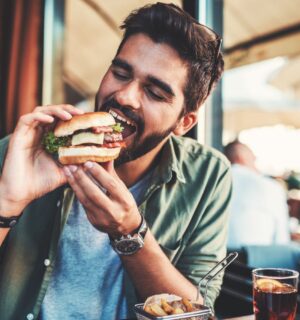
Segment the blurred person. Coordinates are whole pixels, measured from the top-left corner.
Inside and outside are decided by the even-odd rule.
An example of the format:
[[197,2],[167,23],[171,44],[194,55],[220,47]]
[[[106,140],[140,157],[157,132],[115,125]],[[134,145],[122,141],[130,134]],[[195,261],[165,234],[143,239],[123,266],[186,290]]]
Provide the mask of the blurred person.
[[235,141],[225,146],[224,153],[232,165],[232,178],[233,188],[230,212],[228,238],[228,248],[233,249],[238,249],[244,246],[251,245],[262,245],[285,244],[290,243],[289,224],[289,217],[286,192],[279,182],[260,173],[255,164],[256,158],[251,149],[246,145],[238,141]]
[[[123,22],[124,36],[108,70],[101,82],[96,98],[95,111],[109,111],[124,127],[125,147],[117,161],[100,165],[90,161],[82,165],[59,166],[41,147],[41,138],[46,128],[58,119],[67,120],[83,112],[69,105],[37,107],[34,111],[21,117],[13,134],[0,142],[0,239],[2,243],[0,250],[0,320],[31,319],[49,320],[58,319],[117,319],[134,318],[133,305],[153,294],[169,292],[195,300],[197,292],[196,284],[226,253],[227,217],[231,189],[230,166],[226,158],[218,152],[191,139],[181,137],[197,123],[197,111],[204,102],[219,79],[223,70],[223,59],[220,50],[220,39],[213,31],[198,23],[175,5],[159,3],[136,10]],[[212,308],[223,278],[217,277],[212,281],[206,303]],[[105,194],[97,185],[107,189]]]

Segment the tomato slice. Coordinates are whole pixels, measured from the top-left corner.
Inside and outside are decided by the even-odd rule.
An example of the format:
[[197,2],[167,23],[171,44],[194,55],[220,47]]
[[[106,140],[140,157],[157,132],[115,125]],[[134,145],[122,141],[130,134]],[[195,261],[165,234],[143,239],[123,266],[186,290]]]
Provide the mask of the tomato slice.
[[126,143],[123,141],[118,141],[114,142],[111,142],[103,144],[103,146],[101,147],[108,148],[124,147],[126,146]]

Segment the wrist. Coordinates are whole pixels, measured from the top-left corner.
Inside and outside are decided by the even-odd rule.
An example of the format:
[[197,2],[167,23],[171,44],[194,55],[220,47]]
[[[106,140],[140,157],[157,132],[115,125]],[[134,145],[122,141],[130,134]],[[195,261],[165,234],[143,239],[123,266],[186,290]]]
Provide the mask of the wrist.
[[0,179],[0,216],[7,218],[12,217],[20,216],[24,209],[26,205],[25,203],[24,205],[24,201],[15,199],[12,197],[8,187],[4,185]]
[[17,206],[16,204],[6,200],[4,196],[0,201],[0,228],[7,228],[7,229],[11,228],[16,225],[22,213],[22,209],[19,204]]
[[141,215],[141,222],[138,228],[134,230],[131,234],[124,235],[118,238],[114,238],[110,237],[112,248],[120,255],[132,255],[139,251],[144,245],[144,240],[148,227],[144,218]]
[[0,201],[0,216],[4,218],[7,218],[16,217],[20,216],[24,208],[21,207],[21,206],[9,201],[2,199]]
[[21,216],[15,216],[7,218],[0,216],[0,228],[10,228],[14,227],[17,223],[20,217]]
[[122,236],[133,235],[137,232],[141,225],[143,220],[141,215],[139,214],[138,216],[130,219],[127,219],[126,224],[124,222],[124,225],[120,225],[117,229],[118,230],[113,230],[110,232],[108,232],[110,238],[118,238]]
[[143,218],[139,213],[139,215],[132,224],[132,225],[129,232],[126,233],[127,236],[127,234],[132,235],[136,234],[139,230],[141,226],[141,225],[143,222]]

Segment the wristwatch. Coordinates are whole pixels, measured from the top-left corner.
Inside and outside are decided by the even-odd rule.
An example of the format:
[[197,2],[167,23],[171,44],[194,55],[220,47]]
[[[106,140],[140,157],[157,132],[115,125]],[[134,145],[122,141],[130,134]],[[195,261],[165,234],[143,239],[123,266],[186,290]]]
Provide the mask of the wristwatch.
[[21,215],[19,216],[6,217],[0,216],[0,228],[11,228],[17,224],[18,220],[19,219]]
[[123,235],[119,238],[114,238],[110,237],[110,242],[112,246],[113,249],[120,255],[132,255],[134,254],[142,248],[144,244],[144,240],[148,227],[145,220],[143,216],[142,217],[142,221],[139,227],[134,233],[133,235]]

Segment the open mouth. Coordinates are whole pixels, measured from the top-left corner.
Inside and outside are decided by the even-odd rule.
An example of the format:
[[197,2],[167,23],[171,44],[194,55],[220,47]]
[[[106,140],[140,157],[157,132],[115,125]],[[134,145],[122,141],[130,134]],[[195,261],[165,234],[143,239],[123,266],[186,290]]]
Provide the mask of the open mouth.
[[114,111],[110,109],[109,112],[114,118],[116,122],[121,124],[124,129],[122,132],[123,139],[124,139],[130,136],[136,132],[136,125],[130,120],[125,118]]

